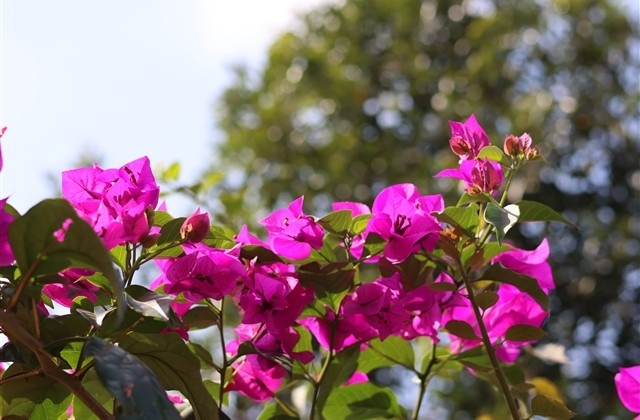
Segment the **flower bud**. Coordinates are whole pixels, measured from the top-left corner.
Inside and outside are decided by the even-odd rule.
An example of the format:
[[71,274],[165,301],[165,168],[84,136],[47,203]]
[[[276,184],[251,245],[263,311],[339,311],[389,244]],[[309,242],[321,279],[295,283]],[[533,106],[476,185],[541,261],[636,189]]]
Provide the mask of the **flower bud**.
[[199,207],[193,214],[186,219],[180,229],[180,233],[182,238],[190,242],[200,242],[209,234],[210,224],[209,213],[200,213]]

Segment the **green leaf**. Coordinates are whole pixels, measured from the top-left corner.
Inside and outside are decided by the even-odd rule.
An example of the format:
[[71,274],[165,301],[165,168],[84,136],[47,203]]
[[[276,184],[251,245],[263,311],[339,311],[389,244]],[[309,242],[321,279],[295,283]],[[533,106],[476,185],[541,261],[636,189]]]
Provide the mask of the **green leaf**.
[[338,353],[331,362],[325,372],[317,394],[316,403],[317,408],[321,413],[324,405],[331,393],[350,378],[356,370],[358,357],[360,352],[358,345],[354,345]]
[[[40,375],[34,375],[26,378],[14,379],[5,383],[0,384],[0,412],[3,418],[47,419],[60,417],[64,414],[71,401],[71,392],[62,384],[46,376]],[[4,373],[3,378],[7,378],[21,372],[21,365],[13,364]]]
[[[113,411],[114,399],[110,392],[103,386],[99,378],[95,369],[91,369],[82,377],[82,385],[93,397],[100,404],[109,412]],[[73,414],[76,419],[86,419],[95,418],[95,414],[79,399],[74,395],[72,398]]]
[[195,306],[190,309],[183,315],[182,320],[184,324],[189,326],[190,329],[198,329],[207,328],[211,326],[217,325],[219,318],[218,314],[213,311],[213,309],[207,306]]
[[482,277],[482,279],[495,281],[512,285],[531,296],[545,311],[549,311],[549,298],[535,279],[527,276],[516,273],[513,271],[497,264],[489,267]]
[[169,221],[162,226],[159,238],[158,237],[157,245],[160,245],[168,243],[177,242],[182,239],[180,232],[180,230],[186,219],[185,217],[180,217]]
[[517,205],[512,204],[503,208],[493,203],[488,203],[485,209],[484,216],[486,221],[495,227],[496,231],[496,239],[500,245],[503,241],[506,234],[515,224],[519,219],[520,211]]
[[190,402],[193,408],[197,419],[218,419],[218,407],[204,385],[200,371],[200,363],[180,337],[174,334],[145,335],[137,333],[130,333],[120,340],[120,347],[139,358],[155,372],[165,389],[175,389],[181,392]]
[[519,341],[523,342],[530,341],[535,341],[539,340],[547,334],[543,330],[534,326],[529,325],[525,324],[517,324],[509,327],[505,334],[505,339],[512,341]]
[[373,214],[362,214],[354,217],[351,225],[350,232],[355,235],[362,233],[366,228]]
[[365,240],[364,249],[362,256],[364,258],[376,255],[380,253],[385,247],[387,243],[384,239],[377,234],[370,232],[367,236]]
[[213,358],[209,350],[197,343],[188,342],[187,344],[190,349],[195,356],[203,363],[205,368],[216,368]]
[[499,147],[493,145],[489,145],[482,148],[478,154],[477,159],[482,159],[486,158],[492,161],[494,161],[506,166],[510,164],[509,160],[507,158],[503,152]]
[[475,302],[481,309],[485,310],[493,306],[499,299],[497,293],[489,290],[486,290],[475,296]]
[[180,163],[178,162],[173,162],[170,166],[161,173],[161,178],[167,181],[175,181],[179,178],[180,172]]
[[71,342],[66,344],[64,348],[61,350],[60,355],[72,368],[76,368],[80,359],[83,346],[84,346],[84,342]]
[[301,282],[304,286],[313,285],[316,295],[321,298],[328,294],[339,293],[349,290],[353,284],[355,274],[355,270],[352,263],[339,262],[322,265],[317,262],[313,262],[302,266],[298,269],[298,275]]
[[469,195],[468,193],[464,193],[459,200],[456,205],[456,207],[459,207],[465,205],[465,204],[483,202],[489,202],[492,200],[487,196],[482,194],[480,195]]
[[[434,216],[439,220],[454,226],[459,226],[463,229],[469,232],[473,232],[476,228],[479,222],[478,213],[480,207],[476,204],[472,204],[466,207],[448,207],[441,213],[435,213]],[[470,236],[474,236],[471,233]]]
[[180,420],[179,414],[167,396],[166,392],[153,370],[151,369],[137,357],[122,348],[92,336],[86,343],[82,353],[88,356],[94,356],[94,363],[97,374],[102,383],[119,403],[119,416],[141,416],[135,418],[154,419]]
[[138,285],[133,285],[128,288],[125,297],[128,306],[133,310],[145,316],[164,321],[169,321],[169,314],[171,309],[170,305],[173,300],[171,296],[156,293]]
[[455,320],[449,320],[445,326],[444,329],[450,333],[464,339],[473,340],[479,340],[479,338],[476,334],[472,326],[465,321]]
[[413,348],[409,342],[401,337],[393,336],[389,336],[383,341],[376,339],[370,341],[370,347],[375,351],[392,361],[396,364],[400,364],[408,369],[414,369],[415,357]]
[[298,420],[301,418],[298,416],[292,416],[288,413],[278,404],[273,403],[266,406],[260,414],[256,420]]
[[321,218],[318,222],[324,229],[330,232],[339,234],[343,234],[347,232],[351,226],[352,220],[352,214],[351,210],[340,210],[328,214]]
[[562,403],[544,395],[538,394],[531,400],[531,410],[533,415],[545,416],[561,420],[570,419],[576,416],[576,414],[570,410]]
[[541,203],[532,201],[522,200],[517,203],[520,210],[519,222],[544,221],[548,222],[555,221],[571,225],[572,226],[577,227],[576,225],[561,215],[551,208]]
[[336,389],[331,395],[324,406],[322,412],[323,416],[327,419],[369,420],[378,418],[406,418],[405,410],[399,405],[395,396],[389,388],[383,387],[368,382],[351,385]]
[[[37,204],[24,215],[16,219],[9,227],[9,239],[16,258],[17,264],[23,274],[33,268],[33,276],[41,276],[51,274],[56,274],[65,269],[73,267],[86,268],[103,273],[109,281],[109,290],[119,301],[119,307],[123,307],[122,302],[123,297],[122,282],[114,269],[110,254],[105,247],[102,241],[95,233],[90,225],[80,217],[65,199],[48,199]],[[69,218],[72,222],[68,227],[63,241],[59,242],[54,235]]]

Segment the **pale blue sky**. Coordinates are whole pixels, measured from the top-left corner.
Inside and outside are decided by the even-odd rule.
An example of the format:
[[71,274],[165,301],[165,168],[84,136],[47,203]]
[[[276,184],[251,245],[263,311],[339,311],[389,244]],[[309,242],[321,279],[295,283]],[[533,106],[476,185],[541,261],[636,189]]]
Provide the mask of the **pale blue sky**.
[[[47,173],[59,174],[73,163],[84,149],[104,157],[104,167],[118,167],[143,155],[149,155],[153,166],[179,161],[182,165],[182,181],[192,181],[211,160],[213,144],[219,136],[215,129],[213,109],[216,98],[231,82],[233,64],[244,63],[255,69],[263,64],[269,45],[283,31],[292,27],[295,14],[327,0],[148,0],[96,2],[84,0],[0,0],[0,127],[9,127],[2,141],[4,168],[0,178],[0,198],[10,196],[9,202],[22,213],[40,200],[52,196]],[[173,208],[177,216],[186,210]]]

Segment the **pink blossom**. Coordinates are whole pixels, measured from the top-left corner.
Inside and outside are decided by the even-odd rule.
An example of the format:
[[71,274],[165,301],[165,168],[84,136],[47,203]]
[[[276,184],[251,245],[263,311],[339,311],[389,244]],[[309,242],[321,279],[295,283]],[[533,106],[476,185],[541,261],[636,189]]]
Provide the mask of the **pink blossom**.
[[14,218],[12,214],[5,210],[5,206],[8,198],[0,200],[0,266],[10,265],[15,259],[9,240],[9,225],[13,222]]
[[246,224],[242,226],[242,227],[236,236],[235,241],[239,244],[244,246],[247,245],[256,245],[261,246],[269,250],[269,244],[257,237],[253,235],[249,232]]
[[242,322],[246,324],[257,323],[265,323],[267,330],[279,337],[279,331],[291,327],[296,319],[308,304],[312,302],[314,297],[311,290],[306,289],[294,279],[268,275],[262,271],[253,270],[250,278],[251,287],[240,297],[239,305],[244,311]]
[[282,257],[294,260],[301,260],[309,257],[313,249],[322,249],[324,232],[320,225],[318,225],[313,217],[306,215],[302,212],[303,196],[299,198],[290,203],[286,209],[279,209],[260,221],[267,231],[271,250]]
[[199,207],[192,215],[186,218],[180,229],[181,238],[191,242],[201,242],[206,237],[209,232],[210,226],[210,219],[208,213],[201,213]]
[[615,374],[614,380],[618,395],[623,405],[630,411],[637,414],[640,414],[640,365],[629,367],[621,367],[616,375]]
[[[204,247],[199,247],[183,256],[169,261],[163,268],[165,271],[164,292],[177,295],[182,292],[186,299],[194,303],[204,299],[211,298],[219,300],[232,291],[240,279],[246,277],[246,270],[238,258],[223,250]],[[153,282],[157,286],[159,282]]]
[[276,391],[282,383],[282,379],[287,375],[286,369],[275,362],[262,356],[255,354],[249,354],[239,361],[233,364],[234,373],[230,382],[226,387],[226,391],[237,391],[246,396],[256,401],[261,402],[274,397]]
[[504,178],[501,166],[496,162],[485,159],[479,160],[466,160],[461,163],[459,169],[446,169],[438,173],[433,177],[450,177],[459,179],[465,182],[465,189],[468,194],[473,195],[477,195],[481,193],[496,193],[501,186]]
[[539,155],[538,149],[532,147],[532,139],[528,133],[523,133],[521,136],[517,137],[513,135],[508,135],[505,139],[503,149],[506,155],[531,160]]
[[475,159],[482,148],[490,144],[489,138],[484,130],[478,123],[473,113],[464,123],[453,121],[449,121],[452,136],[449,142],[453,152],[460,157],[461,161],[469,159]]
[[152,174],[148,158],[144,157],[127,164],[119,169],[112,169],[104,170],[95,165],[91,168],[83,168],[62,172],[62,189],[63,197],[69,201],[80,215],[90,223],[109,249],[127,242],[134,243],[141,243],[150,232],[151,227],[149,221],[150,214],[157,205],[159,194],[159,189]]
[[493,258],[492,263],[500,263],[505,267],[519,273],[536,279],[542,289],[548,292],[551,289],[555,289],[555,285],[551,268],[547,260],[548,260],[550,249],[546,238],[545,237],[536,249],[530,251],[516,248],[512,246],[513,250],[503,252],[497,256]]
[[[0,146],[0,171],[2,171],[3,165],[2,150]],[[6,131],[7,127],[2,127],[4,128],[0,129],[0,140]]]
[[398,184],[383,189],[375,199],[372,208],[373,215],[367,228],[367,232],[373,232],[379,235],[388,242],[383,251],[384,256],[393,263],[403,262],[410,254],[423,248],[431,252],[436,245],[441,225],[430,213],[441,212],[444,208],[444,203],[441,195],[420,196],[417,187],[412,184]]
[[294,349],[300,339],[299,333],[291,327],[280,329],[277,336],[273,334],[264,327],[264,324],[240,324],[234,330],[238,339],[229,341],[226,347],[227,352],[233,355],[237,354],[239,348],[242,343],[251,342],[256,350],[260,353],[273,355],[284,354],[304,364],[309,363],[313,360],[314,356],[311,351],[296,352]]
[[336,317],[335,313],[328,308],[324,317],[309,317],[298,320],[298,323],[308,329],[325,349],[332,350],[337,353],[352,345],[370,340],[378,335],[377,331],[371,327],[364,316],[360,314]]
[[357,371],[355,371],[351,377],[343,384],[346,385],[351,385],[359,383],[365,383],[369,381],[369,378],[367,374],[363,372]]
[[84,278],[93,274],[92,271],[85,269],[77,269],[68,269],[58,274],[58,282],[45,284],[43,287],[42,292],[54,301],[63,306],[69,308],[71,307],[75,298],[80,296],[84,296],[92,302],[96,301],[98,291],[101,289]]

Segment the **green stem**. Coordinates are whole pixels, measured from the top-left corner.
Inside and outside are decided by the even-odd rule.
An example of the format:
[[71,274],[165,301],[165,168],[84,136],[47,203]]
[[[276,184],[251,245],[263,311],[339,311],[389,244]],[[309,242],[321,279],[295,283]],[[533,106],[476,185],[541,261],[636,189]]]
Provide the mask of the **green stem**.
[[222,360],[223,360],[221,368],[219,372],[220,376],[219,401],[219,406],[221,407],[223,403],[224,390],[226,370],[228,366],[228,360],[226,350],[224,334],[224,297],[220,302],[220,309],[218,322],[218,326],[220,338],[222,354]]
[[519,420],[521,419],[517,405],[505,375],[498,360],[493,346],[490,339],[479,308],[475,301],[475,294],[469,278],[464,271],[461,271],[464,283],[466,287],[473,311],[478,325],[481,332],[482,340],[497,378],[501,392],[506,401],[513,420]]
[[[318,378],[313,382],[314,389],[312,401],[311,405],[310,420],[321,419],[320,413],[316,413],[317,405],[316,406],[318,396],[323,379],[326,371],[330,365],[333,359],[334,355],[332,349],[330,349],[324,363]],[[330,347],[332,348],[332,344]]]
[[432,340],[432,345],[431,358],[424,372],[417,375],[420,380],[420,386],[418,395],[413,412],[412,416],[412,420],[416,420],[419,418],[419,414],[429,380],[429,376],[432,368],[437,363],[436,352],[436,342]]

